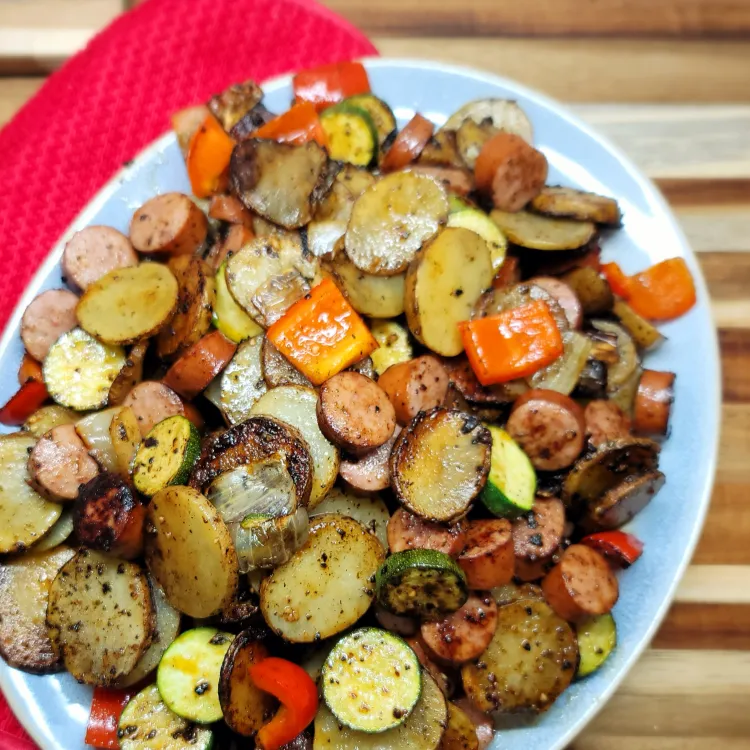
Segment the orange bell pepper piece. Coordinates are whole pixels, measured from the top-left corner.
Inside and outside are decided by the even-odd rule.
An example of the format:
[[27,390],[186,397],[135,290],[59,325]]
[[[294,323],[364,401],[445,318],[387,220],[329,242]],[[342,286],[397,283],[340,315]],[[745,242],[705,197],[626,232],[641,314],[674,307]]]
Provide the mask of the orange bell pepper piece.
[[325,148],[328,144],[326,135],[314,106],[308,102],[300,102],[293,105],[288,111],[265,124],[253,133],[253,137],[263,138],[285,143],[300,145],[313,140]]
[[535,301],[528,304],[485,318],[458,323],[466,352],[473,370],[481,384],[487,386],[529,376],[558,358],[563,352],[563,343],[560,332],[545,302]]
[[294,96],[297,101],[309,102],[319,111],[356,94],[369,93],[371,89],[367,73],[363,65],[357,62],[342,62],[323,66],[297,73],[293,79]]
[[600,269],[607,281],[613,293],[627,300],[630,294],[629,284],[630,280],[628,276],[624,273],[618,264],[614,262],[610,262],[601,265]]
[[696,291],[691,273],[683,258],[673,258],[658,263],[643,271],[630,277],[628,285],[629,291],[628,303],[640,315],[651,320],[670,320],[682,315],[691,309],[696,301]]
[[19,385],[23,385],[30,381],[44,382],[41,364],[27,353],[25,353],[18,371],[18,377]]
[[210,197],[221,190],[234,146],[234,142],[213,115],[209,115],[195,133],[191,139],[186,160],[187,169],[193,193],[196,197],[203,198]]
[[351,306],[330,278],[326,278],[295,304],[275,323],[266,332],[267,337],[285,357],[315,385],[319,385],[334,375],[367,356],[377,348],[378,344],[361,318]]

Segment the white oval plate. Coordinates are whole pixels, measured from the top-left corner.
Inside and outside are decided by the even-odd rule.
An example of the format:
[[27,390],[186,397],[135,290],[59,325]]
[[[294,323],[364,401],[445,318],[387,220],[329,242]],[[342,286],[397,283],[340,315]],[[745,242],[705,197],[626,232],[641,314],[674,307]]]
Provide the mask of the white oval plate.
[[[628,273],[672,256],[685,256],[697,283],[698,303],[687,315],[661,328],[669,340],[645,361],[650,369],[676,371],[676,394],[671,436],[664,444],[660,465],[668,480],[665,487],[629,527],[646,543],[644,557],[620,576],[621,596],[614,612],[618,628],[618,648],[599,672],[570,687],[548,712],[530,724],[501,730],[492,747],[496,750],[558,750],[566,746],[604,704],[651,639],[666,610],[696,545],[710,498],[716,460],[720,401],[718,344],[711,320],[708,294],[695,257],[660,194],[623,154],[554,101],[512,82],[474,70],[423,61],[373,59],[366,62],[374,92],[390,104],[402,126],[417,110],[439,124],[468,100],[488,96],[516,98],[534,124],[535,143],[546,154],[550,165],[549,184],[571,185],[617,197],[624,211],[624,228],[603,239],[604,259],[617,260]],[[0,343],[0,404],[17,389],[16,373],[22,352],[18,328],[26,305],[42,290],[61,286],[60,259],[67,236],[89,224],[108,224],[126,233],[133,211],[153,195],[172,190],[190,192],[185,167],[174,137],[171,132],[154,143],[105,187],[74,222],[37,273],[15,311]],[[91,689],[77,684],[70,675],[30,676],[0,664],[0,686],[27,731],[44,750],[81,750],[91,698]],[[292,98],[289,76],[265,84],[266,104],[273,111],[284,111]]]

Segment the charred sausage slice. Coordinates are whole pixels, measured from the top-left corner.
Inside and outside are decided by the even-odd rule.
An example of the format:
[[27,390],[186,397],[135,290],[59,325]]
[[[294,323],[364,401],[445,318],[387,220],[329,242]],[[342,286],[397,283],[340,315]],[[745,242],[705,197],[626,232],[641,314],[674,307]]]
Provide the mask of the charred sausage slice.
[[473,589],[489,589],[506,584],[512,580],[514,569],[514,549],[511,524],[507,519],[473,520],[469,525],[465,547],[458,558],[458,563],[466,575],[469,587]]
[[597,448],[610,441],[630,437],[631,420],[622,410],[619,406],[612,401],[597,399],[589,402],[584,411],[584,416],[586,428],[586,433],[591,444]]
[[60,336],[76,327],[77,323],[76,308],[78,301],[78,297],[70,291],[57,289],[44,292],[35,298],[26,309],[22,318],[21,327],[21,335],[25,348],[33,358],[39,361],[43,361],[52,345]]
[[164,384],[156,381],[144,381],[133,388],[122,404],[131,408],[136,416],[141,433],[144,437],[157,423],[171,416],[184,415],[184,405],[179,396],[170,388]]
[[377,449],[359,457],[342,460],[339,467],[339,473],[344,482],[356,490],[367,493],[376,492],[387,489],[391,483],[390,457],[393,447],[402,429],[397,425],[390,439]]
[[634,429],[637,435],[663,436],[667,435],[671,408],[674,398],[674,386],[675,374],[670,372],[662,372],[650,370],[644,370],[639,383],[634,404]]
[[137,210],[132,219],[130,229],[130,239],[134,248],[141,253],[149,254],[192,255],[205,241],[208,230],[208,222],[205,214],[188,196],[180,193],[172,192],[154,197]]
[[513,538],[515,557],[531,562],[549,557],[559,546],[563,538],[565,527],[565,512],[563,504],[558,498],[551,497],[546,499],[537,498],[531,511],[521,516],[513,521]]
[[82,290],[108,273],[119,268],[138,265],[138,257],[127,237],[112,227],[102,226],[89,226],[78,232],[67,243],[62,257],[63,273],[67,280]]
[[533,389],[521,396],[515,403],[507,424],[507,430],[529,457],[535,468],[544,471],[554,471],[570,466],[576,460],[583,450],[585,442],[585,423],[583,409],[570,398],[555,391],[543,389]]
[[465,547],[466,541],[466,524],[461,522],[448,526],[423,520],[401,508],[389,519],[387,533],[390,552],[394,553],[410,549],[430,549],[439,551],[454,557],[459,555]]

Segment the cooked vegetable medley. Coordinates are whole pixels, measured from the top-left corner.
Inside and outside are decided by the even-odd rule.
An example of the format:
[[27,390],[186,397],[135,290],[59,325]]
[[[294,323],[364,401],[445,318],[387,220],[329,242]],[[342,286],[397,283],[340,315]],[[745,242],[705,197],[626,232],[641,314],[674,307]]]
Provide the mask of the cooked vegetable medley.
[[668,436],[675,375],[647,369],[643,357],[665,340],[653,324],[686,313],[696,301],[691,275],[682,259],[668,260],[628,277],[615,262],[602,263],[600,243],[626,219],[615,198],[547,184],[548,160],[534,145],[532,125],[518,104],[493,98],[470,102],[439,126],[418,113],[400,131],[389,105],[371,92],[366,71],[359,63],[343,63],[297,74],[293,107],[276,117],[253,82],[238,85],[173,118],[194,195],[160,194],[135,211],[128,236],[111,227],[89,226],[69,240],[62,261],[70,289],[45,291],[23,315],[20,389],[0,411],[0,421],[19,430],[0,439],[0,653],[11,666],[36,674],[64,670],[95,689],[87,742],[100,747],[131,750],[227,747],[232,734],[263,750],[485,749],[496,712],[544,712],[571,683],[601,668],[616,645],[617,572],[649,551],[622,527],[648,504],[666,481],[659,469],[659,440]]

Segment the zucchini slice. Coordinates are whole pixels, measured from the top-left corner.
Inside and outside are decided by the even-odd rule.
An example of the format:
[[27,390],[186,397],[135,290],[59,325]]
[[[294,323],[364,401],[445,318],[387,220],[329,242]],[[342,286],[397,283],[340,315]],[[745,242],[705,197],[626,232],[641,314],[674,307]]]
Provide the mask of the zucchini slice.
[[168,485],[183,485],[187,483],[192,469],[200,453],[200,436],[194,425],[184,416],[176,415],[163,420],[153,427],[142,442],[135,455],[132,474],[134,485],[139,492],[150,497]]
[[158,332],[171,318],[177,306],[178,298],[178,282],[168,267],[158,263],[146,262],[136,266],[117,269],[107,274],[87,288],[79,302],[76,311],[81,328],[104,343],[116,345],[133,344]]
[[356,95],[348,98],[342,103],[351,105],[365,111],[369,116],[377,132],[378,140],[378,145],[382,146],[389,137],[396,129],[397,125],[395,117],[389,106],[381,99],[369,93]]
[[511,712],[528,710],[538,712],[546,710],[568,686],[574,677],[578,659],[578,647],[575,635],[568,623],[554,613],[545,602],[528,599],[514,602],[499,608],[497,629],[489,646],[478,659],[462,667],[462,682],[467,695],[478,708],[488,713],[495,711]]
[[384,547],[388,548],[387,533],[387,527],[390,516],[387,506],[379,496],[359,496],[351,492],[346,492],[337,488],[333,488],[323,501],[315,509],[310,517],[326,513],[337,513],[341,515],[350,517],[359,522],[369,531],[377,537]]
[[450,213],[447,226],[467,229],[476,233],[486,241],[489,249],[493,273],[497,273],[504,261],[507,253],[508,242],[505,236],[496,224],[482,210],[471,208]]
[[622,217],[618,203],[615,199],[593,193],[562,186],[547,186],[531,201],[530,205],[533,210],[543,215],[585,221],[614,226],[620,226]]
[[481,501],[494,516],[512,518],[532,510],[535,497],[537,481],[536,473],[529,459],[520,447],[506,431],[496,426],[489,426],[489,430],[492,437],[492,445],[490,470],[487,482],[481,494]]
[[40,540],[50,531],[61,516],[63,506],[46,500],[30,486],[27,466],[30,452],[37,442],[34,438],[21,434],[0,437],[0,475],[3,479],[0,485],[0,553],[15,553],[23,551]]
[[580,660],[576,677],[582,678],[598,670],[609,657],[616,646],[617,639],[616,624],[611,614],[606,614],[591,617],[580,623],[576,624],[576,632],[580,654]]
[[213,325],[233,342],[240,343],[246,339],[259,335],[263,330],[236,302],[229,291],[226,280],[226,261],[224,261],[217,272],[215,277],[216,293],[216,302],[213,312]]
[[262,614],[270,627],[286,640],[296,643],[310,643],[336,635],[357,622],[370,607],[375,593],[372,580],[386,555],[380,542],[359,523],[351,518],[332,514],[326,514],[314,518],[310,525],[308,541],[288,562],[276,568],[262,583],[260,602]]
[[79,419],[80,415],[73,411],[61,406],[54,404],[55,405],[44,406],[33,413],[26,421],[23,426],[22,431],[27,432],[34,437],[38,438],[55,427],[74,423]]
[[247,340],[242,343],[221,376],[220,396],[221,410],[229,424],[234,425],[244,421],[250,416],[253,405],[267,390],[262,371],[262,354],[263,336],[257,336]]
[[[419,699],[422,689],[422,679],[420,664],[414,651],[400,638],[384,630],[373,628],[363,628],[344,636],[333,648],[323,666],[322,675],[323,698],[329,709],[342,724],[354,730],[370,733],[384,732],[404,723]],[[388,691],[383,690],[383,684],[388,684]]]
[[376,587],[378,602],[392,613],[399,615],[416,616],[435,619],[456,611],[465,603],[468,597],[468,588],[465,574],[454,560],[446,554],[435,550],[423,549],[411,549],[392,554],[378,570],[376,578]]
[[491,439],[490,432],[475,417],[464,412],[438,407],[428,412],[421,412],[399,436],[390,455],[392,486],[399,500],[411,512],[424,519],[439,522],[449,522],[465,514],[484,486],[490,469]]
[[565,219],[556,219],[524,211],[510,213],[496,209],[491,212],[490,217],[499,227],[511,242],[524,248],[546,251],[570,250],[580,248],[591,240],[596,232],[596,225],[590,222],[582,222]]
[[448,201],[445,189],[432,178],[410,172],[395,172],[384,177],[363,192],[355,202],[345,238],[346,253],[357,268],[371,274],[389,276],[403,273],[423,243],[432,238],[447,221],[448,213]]
[[346,101],[323,110],[320,116],[320,123],[327,136],[329,155],[331,159],[352,164],[356,166],[365,167],[372,163],[377,156],[379,141],[378,132],[367,110]]
[[50,349],[43,366],[44,381],[50,396],[60,405],[79,411],[84,411],[100,409],[107,404],[110,387],[126,363],[125,351],[119,346],[114,346],[102,343],[81,328],[76,328],[60,337]]
[[220,720],[223,716],[219,698],[219,685],[222,663],[234,637],[232,634],[222,632],[214,628],[203,627],[189,630],[179,635],[165,652],[159,664],[157,672],[157,686],[162,699],[169,709],[182,718],[201,724],[207,724]]
[[413,358],[413,350],[408,331],[401,325],[394,321],[373,319],[370,324],[371,333],[380,346],[370,355],[376,372],[378,376],[382,375],[387,369],[393,365],[408,361]]
[[174,714],[165,704],[156,685],[150,685],[142,690],[128,702],[119,720],[118,733],[120,750],[211,750],[213,743],[213,732],[208,728],[197,726]]
[[369,734],[353,730],[343,725],[331,712],[326,705],[322,703],[315,718],[314,731],[313,750],[406,750],[435,750],[439,747],[447,721],[447,705],[443,694],[435,681],[427,671],[422,671],[423,684],[421,696],[414,708],[403,724],[384,732]]

